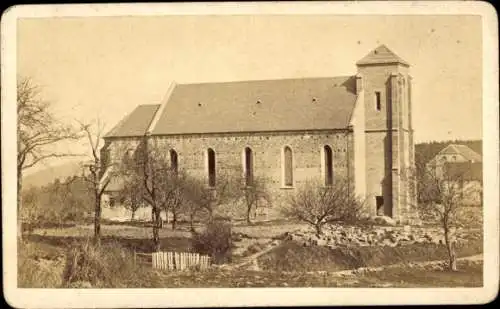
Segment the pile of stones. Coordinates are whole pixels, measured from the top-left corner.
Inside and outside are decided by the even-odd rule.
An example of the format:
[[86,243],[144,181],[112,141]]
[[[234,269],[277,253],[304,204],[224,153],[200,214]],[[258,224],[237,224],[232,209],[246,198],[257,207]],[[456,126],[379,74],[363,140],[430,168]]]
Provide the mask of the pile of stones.
[[[436,227],[431,228],[417,227],[407,225],[405,226],[353,226],[329,225],[324,227],[321,235],[317,235],[312,229],[305,228],[286,235],[285,239],[297,241],[305,246],[326,246],[331,248],[353,246],[398,246],[418,243],[437,244],[444,244],[444,238],[442,230]],[[458,243],[479,237],[457,229],[453,234],[453,239]]]

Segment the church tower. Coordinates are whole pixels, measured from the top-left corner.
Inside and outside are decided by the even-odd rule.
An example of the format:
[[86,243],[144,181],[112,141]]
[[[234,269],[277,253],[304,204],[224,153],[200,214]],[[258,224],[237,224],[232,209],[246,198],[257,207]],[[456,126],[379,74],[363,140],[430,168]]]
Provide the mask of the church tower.
[[412,120],[411,77],[409,73],[409,64],[391,51],[385,45],[381,45],[357,62],[357,85],[358,91],[362,91],[364,96],[365,164],[366,196],[367,207],[372,215],[385,215],[401,221],[413,217],[416,204],[416,187],[410,176],[414,170],[414,146]]

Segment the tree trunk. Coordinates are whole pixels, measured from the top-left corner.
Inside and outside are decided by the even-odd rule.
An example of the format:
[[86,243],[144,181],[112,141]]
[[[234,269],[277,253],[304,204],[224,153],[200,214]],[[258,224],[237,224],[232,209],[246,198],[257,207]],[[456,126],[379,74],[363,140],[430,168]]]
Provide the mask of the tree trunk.
[[247,205],[247,209],[246,218],[247,224],[251,224],[251,212],[252,208],[251,205]]
[[211,222],[213,221],[213,208],[211,206],[208,208],[208,212],[209,216],[208,221]]
[[95,244],[100,244],[101,224],[101,201],[100,196],[96,191],[95,196],[95,206],[94,227],[94,240]]
[[134,221],[135,217],[135,214],[136,210],[131,210],[131,221]]
[[155,252],[159,252],[160,250],[160,242],[159,231],[161,223],[161,218],[160,211],[155,207],[153,207],[153,214],[154,218],[153,227],[153,251]]
[[450,239],[449,230],[447,226],[444,230],[445,244],[446,244],[449,260],[449,262],[448,267],[450,271],[457,271],[457,259],[454,244],[454,242]]
[[191,212],[190,215],[190,230],[193,234],[195,231],[194,226],[194,222],[195,212]]
[[451,244],[452,248],[451,247],[450,262],[450,270],[453,271],[457,271],[457,260],[455,251],[454,246],[455,245]]
[[318,223],[318,224],[315,225],[316,235],[318,236],[322,234],[322,225]]
[[176,230],[177,217],[177,213],[176,211],[172,211],[172,214],[173,216],[171,224],[172,224],[172,230]]
[[23,232],[23,228],[22,223],[23,225],[21,213],[22,201],[22,169],[18,167],[17,172],[17,237],[22,240]]

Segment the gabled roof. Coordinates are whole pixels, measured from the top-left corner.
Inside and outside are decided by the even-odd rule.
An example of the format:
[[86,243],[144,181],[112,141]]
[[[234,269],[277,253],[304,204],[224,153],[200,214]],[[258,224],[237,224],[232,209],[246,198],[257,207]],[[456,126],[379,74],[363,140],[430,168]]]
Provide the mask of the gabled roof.
[[464,156],[465,160],[477,162],[481,162],[482,160],[482,156],[477,153],[470,148],[465,145],[455,144],[450,144],[438,153],[439,154],[446,154],[459,155]]
[[134,137],[143,136],[148,128],[154,116],[160,105],[140,105],[124,118],[111,130],[103,138],[114,137]]
[[355,80],[351,75],[342,77],[290,79],[232,82],[192,84],[182,84],[176,85],[167,101],[150,132],[153,135],[176,134],[275,131],[309,130],[322,129],[340,129],[347,128],[356,101]]
[[386,45],[381,45],[369,53],[355,64],[359,66],[367,65],[382,64],[397,63],[401,64],[405,66],[409,66],[409,64],[404,60],[391,51]]

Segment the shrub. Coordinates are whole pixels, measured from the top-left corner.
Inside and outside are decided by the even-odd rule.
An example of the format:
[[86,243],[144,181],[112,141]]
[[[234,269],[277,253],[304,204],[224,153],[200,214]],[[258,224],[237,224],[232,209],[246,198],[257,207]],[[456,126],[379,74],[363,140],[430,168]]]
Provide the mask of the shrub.
[[215,264],[220,264],[232,261],[231,260],[231,249],[232,245],[231,226],[230,222],[227,220],[218,218],[220,219],[215,219],[209,222],[203,232],[194,235],[192,239],[192,246],[195,251],[201,254],[205,254],[210,256]]
[[116,242],[111,243],[99,246],[94,245],[89,239],[83,243],[78,243],[71,247],[68,252],[66,266],[63,273],[63,284],[65,287],[86,286],[86,283],[90,283],[92,287],[112,287],[114,288],[147,286],[154,283],[144,282],[144,279],[138,277],[147,275],[147,271],[140,269],[140,267],[134,264],[133,258],[131,253]]
[[288,201],[288,205],[282,209],[283,214],[288,217],[308,224],[315,228],[317,235],[322,234],[323,226],[328,223],[340,222],[345,223],[353,223],[358,221],[363,215],[363,203],[355,194],[351,183],[346,179],[340,178],[335,180],[335,183],[330,186],[325,186],[318,181],[309,181],[299,188],[294,195],[291,195]]

